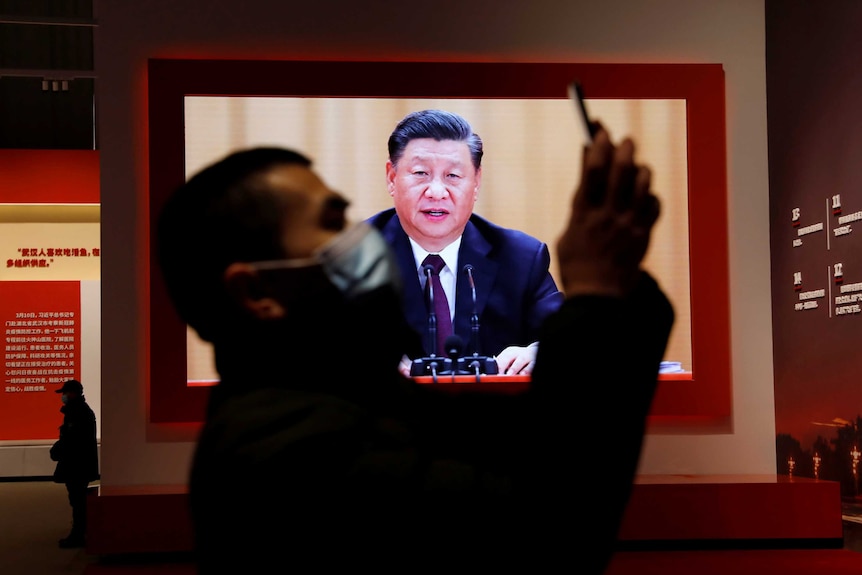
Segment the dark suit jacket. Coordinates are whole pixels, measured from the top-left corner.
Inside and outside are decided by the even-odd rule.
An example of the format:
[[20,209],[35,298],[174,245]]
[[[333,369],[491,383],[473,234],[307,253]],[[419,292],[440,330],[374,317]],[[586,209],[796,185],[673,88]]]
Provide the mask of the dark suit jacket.
[[[464,231],[459,252],[453,330],[466,344],[465,352],[492,356],[512,345],[524,346],[537,341],[540,327],[546,318],[560,307],[564,299],[549,271],[550,257],[547,244],[520,231],[500,227],[473,213]],[[408,322],[427,344],[428,312],[409,240],[394,209],[390,208],[371,217],[366,221],[379,230],[393,249],[402,275],[404,311]],[[463,269],[466,264],[472,264],[476,294],[476,310],[479,326],[478,351],[473,344],[471,321],[473,302],[469,280]]]
[[[374,365],[361,377],[342,369],[320,369],[321,358],[342,357],[340,349],[309,345],[308,362],[300,362],[286,373],[280,356],[266,348],[284,350],[284,341],[238,338],[215,348],[222,380],[214,389],[195,452],[189,486],[198,574],[269,573],[278,565],[313,565],[316,572],[338,572],[366,567],[381,575],[410,572],[485,573],[502,572],[603,574],[612,555],[619,527],[630,496],[661,361],[674,320],[673,309],[656,282],[644,273],[638,287],[625,298],[582,296],[570,298],[544,323],[530,389],[521,394],[471,393],[469,385],[422,385],[402,377],[385,361]],[[334,329],[350,329],[335,322]]]

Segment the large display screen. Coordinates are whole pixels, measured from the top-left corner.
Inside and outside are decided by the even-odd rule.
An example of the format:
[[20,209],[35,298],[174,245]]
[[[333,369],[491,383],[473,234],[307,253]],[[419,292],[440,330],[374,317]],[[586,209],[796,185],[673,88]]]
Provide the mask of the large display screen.
[[[475,212],[500,225],[520,229],[546,242],[552,250],[568,214],[568,201],[577,183],[583,142],[573,103],[567,99],[567,84],[576,77],[583,83],[591,113],[617,138],[630,135],[638,142],[640,159],[652,167],[655,190],[664,207],[645,264],[667,291],[678,314],[665,359],[679,365],[679,373],[663,377],[653,416],[721,416],[729,414],[729,365],[728,356],[723,73],[716,65],[634,65],[552,64],[278,62],[154,60],[150,63],[151,208],[153,219],[167,194],[194,172],[238,149],[269,144],[292,148],[307,154],[328,184],[351,198],[350,218],[358,221],[392,205],[385,184],[386,141],[398,121],[410,112],[434,107],[464,115],[484,141],[483,178]],[[174,317],[154,265],[151,292],[151,420],[156,421],[199,421],[201,389],[217,381],[210,348]],[[550,272],[558,279],[555,262]]]

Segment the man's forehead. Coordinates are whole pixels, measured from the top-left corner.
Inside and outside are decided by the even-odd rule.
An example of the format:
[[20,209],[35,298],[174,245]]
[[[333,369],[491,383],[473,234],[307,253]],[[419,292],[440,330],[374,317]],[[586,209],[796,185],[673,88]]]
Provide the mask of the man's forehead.
[[300,165],[287,164],[272,168],[264,176],[265,180],[285,204],[284,217],[294,221],[305,220],[317,222],[321,219],[341,219],[349,204],[348,200],[338,192],[330,188],[311,168]]
[[405,148],[404,156],[409,158],[420,159],[434,157],[442,155],[460,161],[469,160],[470,156],[470,149],[466,141],[458,140],[436,140],[432,138],[420,138],[411,140]]
[[279,164],[266,171],[262,176],[265,181],[275,189],[287,195],[309,196],[327,193],[329,189],[320,177],[311,168],[298,164]]
[[289,205],[298,208],[316,206],[328,206],[339,201],[346,202],[340,194],[330,188],[311,168],[300,165],[289,164],[277,166],[271,169],[263,176],[265,181],[277,195]]

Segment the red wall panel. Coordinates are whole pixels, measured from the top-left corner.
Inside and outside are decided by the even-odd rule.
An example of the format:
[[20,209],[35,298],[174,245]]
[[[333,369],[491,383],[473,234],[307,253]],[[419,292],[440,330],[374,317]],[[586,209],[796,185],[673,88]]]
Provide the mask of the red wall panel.
[[2,149],[0,153],[0,203],[39,204],[96,204],[100,202],[99,174],[99,152],[94,150],[36,150]]

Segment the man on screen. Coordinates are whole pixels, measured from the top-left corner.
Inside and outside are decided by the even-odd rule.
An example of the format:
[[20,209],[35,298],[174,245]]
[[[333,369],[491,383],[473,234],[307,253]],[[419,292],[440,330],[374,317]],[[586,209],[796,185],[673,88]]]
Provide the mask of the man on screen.
[[[394,251],[401,271],[405,314],[410,325],[425,338],[424,355],[430,354],[426,258],[430,254],[439,254],[445,263],[439,275],[449,308],[449,317],[436,317],[436,329],[451,321],[452,332],[462,341],[465,354],[495,356],[499,374],[530,374],[535,364],[539,328],[545,319],[560,306],[564,299],[549,271],[550,257],[547,244],[520,231],[500,227],[473,213],[481,185],[483,142],[463,117],[443,110],[424,110],[409,114],[395,127],[388,141],[389,159],[386,164],[386,181],[395,206],[366,220],[381,232]],[[448,350],[439,349],[445,338],[441,336],[434,349],[439,357]],[[408,371],[411,357],[402,360],[402,372]],[[473,334],[478,323],[478,338]]]
[[[326,573],[367,569],[379,573],[504,571],[602,573],[610,559],[639,458],[645,426],[673,319],[673,309],[655,281],[640,267],[658,211],[648,169],[634,162],[634,145],[629,139],[616,146],[602,129],[585,155],[584,172],[557,250],[566,301],[546,319],[529,390],[518,396],[462,390],[456,394],[403,377],[395,367],[407,337],[415,334],[403,323],[399,274],[387,242],[368,224],[347,225],[345,198],[326,185],[303,154],[276,148],[240,150],[197,173],[168,199],[158,218],[157,252],[167,291],[180,317],[213,345],[220,382],[213,387],[191,465],[189,497],[198,574],[261,573],[296,570]],[[571,465],[581,441],[595,447],[595,430],[606,428],[608,412],[614,416],[613,441],[591,450],[589,470]],[[584,386],[590,386],[590,405],[583,405]]]

